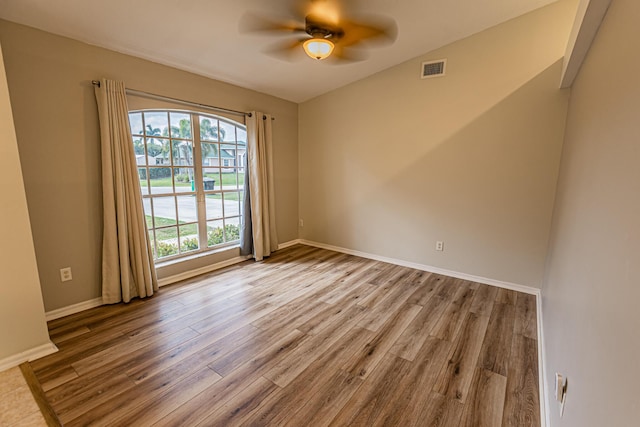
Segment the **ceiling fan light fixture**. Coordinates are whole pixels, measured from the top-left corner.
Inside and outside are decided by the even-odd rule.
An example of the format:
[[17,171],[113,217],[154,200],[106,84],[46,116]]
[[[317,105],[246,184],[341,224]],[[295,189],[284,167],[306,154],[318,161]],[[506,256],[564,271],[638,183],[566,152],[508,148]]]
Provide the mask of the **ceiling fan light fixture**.
[[330,56],[334,48],[334,44],[329,40],[325,38],[318,37],[314,37],[305,41],[303,44],[304,52],[310,57],[317,60],[321,60],[326,58]]

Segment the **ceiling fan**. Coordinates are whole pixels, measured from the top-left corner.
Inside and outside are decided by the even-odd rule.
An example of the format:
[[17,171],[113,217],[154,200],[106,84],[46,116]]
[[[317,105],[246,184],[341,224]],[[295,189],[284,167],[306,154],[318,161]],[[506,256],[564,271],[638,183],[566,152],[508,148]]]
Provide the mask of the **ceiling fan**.
[[242,18],[239,25],[241,33],[262,33],[293,37],[293,40],[288,40],[283,44],[279,44],[266,51],[271,55],[288,59],[295,59],[296,53],[303,50],[311,59],[322,60],[331,57],[341,62],[351,62],[365,59],[366,55],[362,48],[375,46],[377,44],[389,44],[394,42],[397,36],[397,27],[394,20],[383,16],[358,14],[358,20],[346,18],[337,1],[325,0],[313,0],[304,6],[299,5],[290,9],[291,18],[281,16],[277,17],[248,11]]

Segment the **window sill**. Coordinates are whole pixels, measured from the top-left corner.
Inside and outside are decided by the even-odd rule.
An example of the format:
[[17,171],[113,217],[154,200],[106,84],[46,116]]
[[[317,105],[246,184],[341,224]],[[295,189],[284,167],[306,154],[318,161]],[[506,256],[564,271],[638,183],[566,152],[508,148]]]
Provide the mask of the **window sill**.
[[238,243],[225,246],[219,247],[209,250],[204,251],[181,257],[165,260],[155,261],[155,268],[161,268],[178,264],[194,260],[221,253],[238,248],[240,248],[240,244]]

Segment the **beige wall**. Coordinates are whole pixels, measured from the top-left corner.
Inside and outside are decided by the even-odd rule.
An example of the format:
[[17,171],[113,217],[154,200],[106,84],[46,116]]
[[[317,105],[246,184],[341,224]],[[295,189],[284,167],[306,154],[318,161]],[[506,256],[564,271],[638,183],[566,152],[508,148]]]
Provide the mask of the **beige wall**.
[[543,316],[546,341],[546,377],[551,385],[555,371],[568,376],[568,391],[564,416],[560,420],[558,405],[550,401],[551,425],[576,427],[601,426],[637,426],[640,419],[640,312],[638,305],[640,298],[640,57],[638,46],[640,39],[640,3],[636,0],[614,0],[611,5],[572,89],[553,226],[547,275],[543,289]]
[[[0,39],[4,47],[6,67],[27,196],[44,301],[47,311],[100,297],[101,206],[101,195],[98,117],[91,80],[103,77],[124,81],[128,87],[171,97],[243,111],[258,110],[273,114],[277,119],[274,125],[274,159],[278,234],[282,242],[297,238],[298,197],[297,104],[178,70],[4,21],[0,21]],[[235,256],[238,251],[230,251],[208,258],[202,258],[188,265],[174,266],[158,271],[161,277]],[[73,282],[60,283],[59,268],[72,266]]]
[[[304,220],[301,238],[483,277],[535,287],[541,287],[569,92],[558,90],[562,58],[577,5],[575,1],[561,1],[302,104],[300,110],[300,215]],[[422,80],[418,77],[422,60],[447,58],[447,76]],[[437,239],[445,242],[445,252],[434,251]]]
[[42,299],[25,194],[9,96],[2,54],[0,49],[0,130],[0,180],[3,184],[3,201],[0,210],[0,221],[3,225],[2,240],[0,247],[0,270],[2,274],[0,282],[0,365],[4,365],[3,360],[14,357],[19,354],[50,343],[45,320]]

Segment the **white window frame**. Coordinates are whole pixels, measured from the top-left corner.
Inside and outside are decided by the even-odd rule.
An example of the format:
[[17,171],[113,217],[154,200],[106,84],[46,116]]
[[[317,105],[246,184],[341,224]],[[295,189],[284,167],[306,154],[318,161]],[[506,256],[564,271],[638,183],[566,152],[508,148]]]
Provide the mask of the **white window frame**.
[[[134,133],[132,128],[132,139],[143,139],[145,165],[137,165],[137,169],[145,169],[146,173],[147,191],[142,192],[143,201],[147,199],[152,200],[159,197],[174,197],[176,213],[176,224],[163,227],[155,227],[154,203],[149,201],[150,211],[145,213],[151,215],[154,219],[149,230],[152,239],[154,259],[155,263],[161,263],[191,256],[215,251],[223,248],[240,246],[240,239],[227,241],[227,225],[236,222],[240,231],[244,216],[242,209],[243,186],[244,182],[240,178],[239,173],[246,173],[244,165],[228,166],[222,166],[221,145],[233,145],[238,149],[237,129],[241,129],[246,133],[246,125],[230,119],[212,114],[196,111],[173,109],[141,109],[129,111],[129,114],[141,113],[142,125],[142,133]],[[170,113],[189,114],[191,123],[191,139],[174,137],[169,130],[169,136],[147,135],[146,128],[145,113],[166,113],[168,125],[171,129]],[[193,165],[183,165],[183,168],[193,168],[195,187],[194,191],[176,191],[174,172],[181,167],[173,162],[173,141],[192,142]],[[234,127],[235,137],[231,140],[201,140],[200,125],[200,118],[206,118],[217,124],[219,129],[221,122]],[[168,256],[158,257],[157,240],[157,230],[176,228],[178,253]],[[150,170],[155,167],[170,168],[171,173],[172,193],[152,193]],[[159,164],[149,164],[149,157],[147,139],[168,140],[170,145],[168,162],[163,161]],[[196,204],[197,222],[180,223],[178,200],[179,196],[196,196]],[[197,224],[199,246],[197,250],[182,251],[182,240],[180,234],[181,226]],[[207,195],[220,195],[222,216],[214,219],[207,219],[206,202]],[[211,221],[222,221],[223,236],[223,243],[208,246],[208,230]],[[202,143],[217,145],[218,159],[218,166],[210,166],[202,156]],[[226,215],[225,210],[225,194],[238,194],[238,215]],[[205,170],[217,170],[219,185],[212,190],[205,190],[204,183]],[[223,170],[235,169],[236,188],[224,188],[222,177]]]

